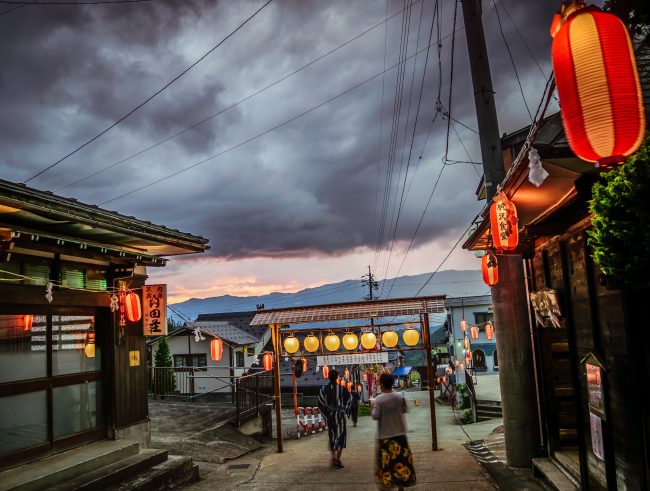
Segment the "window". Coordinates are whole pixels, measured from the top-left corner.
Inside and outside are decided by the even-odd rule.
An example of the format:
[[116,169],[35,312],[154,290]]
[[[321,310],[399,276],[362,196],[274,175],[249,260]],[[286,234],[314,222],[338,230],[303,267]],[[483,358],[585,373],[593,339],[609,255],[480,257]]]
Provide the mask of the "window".
[[484,330],[484,326],[486,322],[490,322],[492,318],[492,314],[489,312],[474,312],[473,315],[474,315],[475,323],[479,328],[479,330]]
[[480,370],[487,370],[486,361],[486,356],[484,351],[480,349],[477,349],[472,352],[473,356],[473,365],[475,369]]
[[244,355],[243,351],[238,351],[234,354],[236,354],[236,358],[235,365],[237,367],[244,367],[245,365],[244,359]]
[[207,356],[204,352],[203,354],[187,354],[175,355],[173,356],[174,366],[178,368],[184,367],[201,368],[207,366]]
[[493,353],[493,365],[494,369],[498,369],[498,363],[497,350],[495,349]]

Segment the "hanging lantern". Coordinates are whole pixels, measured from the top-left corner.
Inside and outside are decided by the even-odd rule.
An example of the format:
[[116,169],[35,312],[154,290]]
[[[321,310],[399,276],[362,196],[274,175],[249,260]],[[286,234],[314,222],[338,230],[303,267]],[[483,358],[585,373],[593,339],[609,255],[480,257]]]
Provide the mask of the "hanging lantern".
[[305,338],[304,343],[303,343],[305,348],[308,352],[312,353],[317,351],[319,347],[319,339],[315,336],[312,333]]
[[446,376],[444,376],[442,380],[443,380],[444,383],[448,383],[448,377]]
[[461,330],[464,334],[466,332],[467,326],[467,321],[464,319],[462,319],[461,322]]
[[362,387],[363,386],[359,385],[357,387],[357,392],[361,393],[362,391]]
[[364,332],[361,336],[361,344],[364,348],[368,350],[376,348],[377,338],[374,332]]
[[479,330],[477,326],[475,325],[471,327],[471,335],[472,339],[478,339],[479,335]]
[[603,12],[595,6],[580,8],[573,5],[564,12],[566,17],[556,14],[551,31],[553,38],[552,59],[563,122],[567,138],[574,153],[583,160],[596,163],[597,167],[610,168],[622,162],[639,148],[645,134],[645,114],[641,89],[632,43],[625,25],[617,16]]
[[382,334],[382,343],[385,347],[390,348],[394,348],[397,344],[399,339],[397,333],[394,331],[390,330],[383,333]]
[[514,250],[518,244],[518,221],[516,207],[507,197],[502,191],[496,195],[490,208],[490,215],[491,233],[494,246],[497,251],[501,252]]
[[436,380],[438,384],[441,382],[441,378],[439,377],[438,376]]
[[273,354],[269,352],[268,352],[264,354],[263,359],[263,366],[265,371],[271,371],[273,367]]
[[328,379],[329,373],[329,367],[325,364],[322,368],[322,372],[323,378]]
[[464,347],[465,349],[469,349],[470,347],[470,342],[468,337],[466,335],[464,338]]
[[211,359],[214,361],[219,361],[222,359],[223,351],[223,341],[219,337],[215,337],[210,343],[210,349]]
[[359,343],[359,340],[355,333],[347,333],[343,336],[342,340],[343,344],[346,349],[351,351],[356,349]]
[[491,252],[487,252],[482,258],[481,262],[482,264],[482,273],[484,282],[489,286],[495,286],[498,282],[498,262],[495,254]]
[[23,323],[24,321],[23,327],[23,331],[26,332],[31,331],[33,324],[33,315],[24,315],[23,318]]
[[303,372],[306,372],[308,368],[308,363],[307,358],[304,357],[300,359],[301,364],[302,362],[303,368]]
[[96,336],[95,338],[94,324],[91,322],[88,332],[86,333],[84,351],[86,358],[94,358],[96,353],[95,348]]
[[347,385],[347,388],[350,393],[352,390],[353,384],[350,380]]
[[494,330],[493,326],[489,323],[486,323],[485,326],[485,331],[486,337],[488,340],[492,340],[494,336]]
[[339,349],[340,345],[340,341],[339,337],[335,334],[333,333],[329,333],[326,337],[324,341],[325,347],[330,351],[336,351]]
[[470,360],[471,361],[473,357],[472,354],[473,353],[469,350],[466,350],[465,355],[466,360]]
[[290,354],[294,354],[295,353],[299,350],[300,344],[299,340],[292,334],[290,336],[286,337],[283,344],[286,352]]
[[402,337],[405,344],[409,346],[414,346],[418,344],[419,340],[419,332],[415,329],[409,324],[406,329],[403,333]]
[[142,315],[141,303],[139,295],[133,292],[129,292],[126,296],[125,305],[126,303],[126,311],[127,319],[131,322],[137,322],[141,319]]

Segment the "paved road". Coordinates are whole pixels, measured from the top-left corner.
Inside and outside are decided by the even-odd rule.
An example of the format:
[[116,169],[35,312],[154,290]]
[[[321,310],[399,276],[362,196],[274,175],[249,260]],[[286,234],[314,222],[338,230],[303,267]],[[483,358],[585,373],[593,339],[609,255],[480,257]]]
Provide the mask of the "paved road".
[[[348,448],[344,451],[342,459],[345,469],[330,468],[326,433],[319,433],[297,440],[285,441],[284,453],[276,454],[274,446],[270,445],[238,459],[222,464],[198,462],[201,468],[202,480],[183,489],[196,491],[221,489],[264,490],[299,489],[330,490],[376,490],[373,477],[375,424],[371,417],[361,417],[357,427],[348,427]],[[408,437],[414,453],[418,484],[414,489],[427,490],[495,490],[496,486],[487,474],[462,445],[468,441],[485,438],[502,421],[498,420],[460,427],[456,422],[449,406],[436,405],[439,451],[431,451],[431,438],[429,408],[425,392],[410,392],[406,394],[410,409],[407,418],[410,431]],[[228,468],[233,465],[246,468]],[[420,403],[415,407],[415,399]]]

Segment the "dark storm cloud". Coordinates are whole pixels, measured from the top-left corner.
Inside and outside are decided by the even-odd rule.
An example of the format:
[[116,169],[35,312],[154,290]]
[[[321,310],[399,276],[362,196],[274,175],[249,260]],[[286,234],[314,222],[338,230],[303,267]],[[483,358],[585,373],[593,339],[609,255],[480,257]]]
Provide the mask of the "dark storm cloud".
[[[397,71],[393,69],[297,120],[176,177],[106,205],[121,212],[209,237],[214,255],[229,258],[335,255],[366,247],[373,249],[378,238],[386,179]],[[0,55],[4,61],[0,77],[0,171],[3,177],[21,182],[115,121],[194,61],[260,6],[261,2],[195,2],[161,0],[139,4],[59,7],[27,6],[0,18]],[[202,63],[114,130],[29,185],[54,190],[129,156],[223,109],[342,43],[385,18],[385,2],[275,1]],[[274,87],[177,138],[61,193],[92,203],[101,203],[231,148],[319,104],[383,70],[385,39],[387,67],[398,61],[402,14],[390,20],[386,39],[382,26]],[[435,44],[430,53],[404,199],[395,238],[403,246],[409,243],[440,170],[446,145],[446,121],[439,114],[420,161],[429,126],[436,112],[438,62]],[[557,1],[517,2],[498,0],[497,5],[531,111],[535,111],[546,82],[510,20],[509,13],[546,74],[550,73],[548,27]],[[432,240],[448,240],[464,229],[478,205],[473,194],[481,173],[480,167],[460,163],[446,167],[415,241],[416,247]],[[530,122],[498,26],[492,1],[485,1],[484,20],[502,133],[515,130]],[[392,239],[406,168],[425,55],[418,55],[413,85],[413,58],[406,63],[401,115],[382,243],[383,247]],[[471,127],[476,127],[464,31],[456,35],[453,116]],[[434,2],[427,1],[411,7],[409,55],[426,46]],[[449,141],[449,158],[480,161],[476,135],[459,125],[455,127],[470,153],[469,158],[453,131]],[[447,107],[451,37],[443,39],[441,100]],[[451,34],[454,2],[441,2],[441,35]],[[400,11],[403,2],[390,2],[389,13]],[[463,24],[459,6],[457,29]]]

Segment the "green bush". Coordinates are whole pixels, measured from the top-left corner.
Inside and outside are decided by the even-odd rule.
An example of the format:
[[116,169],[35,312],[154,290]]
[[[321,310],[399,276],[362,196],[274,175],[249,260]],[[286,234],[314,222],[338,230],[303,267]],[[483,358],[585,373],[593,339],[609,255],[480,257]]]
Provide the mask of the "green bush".
[[364,404],[360,404],[358,410],[358,415],[359,417],[364,416],[369,416],[371,413],[371,409],[369,405]]
[[594,261],[608,278],[615,284],[634,287],[649,285],[650,257],[650,208],[647,201],[650,194],[650,138],[646,138],[645,142],[638,151],[627,159],[625,164],[602,174],[603,180],[593,186],[589,208],[593,216],[592,227],[588,232],[588,244],[592,248]]

